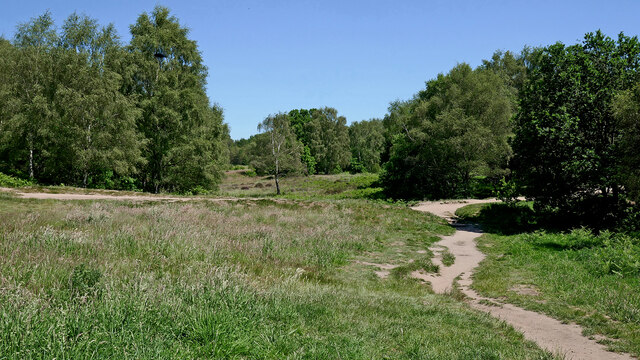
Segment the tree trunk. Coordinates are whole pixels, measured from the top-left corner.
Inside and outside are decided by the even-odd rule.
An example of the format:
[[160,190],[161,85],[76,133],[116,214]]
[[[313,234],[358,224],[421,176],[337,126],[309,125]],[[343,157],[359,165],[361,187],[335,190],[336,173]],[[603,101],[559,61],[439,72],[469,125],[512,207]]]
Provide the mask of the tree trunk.
[[279,178],[278,180],[279,171],[279,167],[278,160],[276,160],[275,177],[275,181],[277,193],[277,195],[280,195]]
[[31,147],[29,151],[30,151],[29,156],[29,169],[30,179],[33,180],[34,178],[34,174],[33,155],[33,148]]

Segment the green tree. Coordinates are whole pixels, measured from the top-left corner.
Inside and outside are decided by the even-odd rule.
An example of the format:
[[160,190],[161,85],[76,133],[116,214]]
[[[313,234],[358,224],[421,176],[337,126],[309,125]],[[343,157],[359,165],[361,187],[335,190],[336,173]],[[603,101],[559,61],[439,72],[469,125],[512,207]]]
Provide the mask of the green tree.
[[380,162],[381,154],[384,148],[385,139],[384,136],[384,128],[382,120],[373,119],[368,121],[354,122],[349,127],[350,146],[352,157],[351,164],[358,164],[366,171],[375,173],[381,171]]
[[305,165],[306,174],[310,175],[315,174],[317,161],[316,163],[315,157],[311,153],[310,145],[311,141],[310,134],[306,131],[309,129],[307,125],[312,119],[311,114],[317,109],[294,109],[288,113],[291,123],[291,127],[299,142],[300,141],[303,147],[301,158],[302,163]]
[[515,54],[510,51],[495,51],[490,60],[484,60],[480,68],[491,71],[499,75],[507,86],[511,91],[514,97],[514,102],[518,93],[523,87],[527,77],[527,64],[530,56],[535,51],[529,47],[525,47],[520,54]]
[[81,185],[86,187],[91,180],[95,187],[104,175],[114,173],[118,176],[127,176],[135,174],[138,165],[143,163],[140,150],[141,141],[136,130],[136,119],[139,113],[133,101],[121,94],[122,78],[113,68],[113,62],[124,54],[112,24],[99,30],[97,21],[74,13],[65,21],[61,38],[62,49],[57,54],[58,69],[56,94],[53,102],[60,119],[59,128],[54,143],[51,148],[52,158],[57,166],[55,178],[66,183],[78,183],[77,179],[81,179]]
[[9,121],[13,116],[13,104],[15,100],[13,89],[13,82],[14,80],[12,75],[14,58],[16,50],[10,42],[0,36],[0,172],[11,173],[13,169],[6,161],[5,157],[11,149],[8,147],[11,142],[10,134],[8,129]]
[[[512,166],[525,195],[536,200],[537,206],[601,218],[612,218],[619,203],[619,195],[622,190],[619,173],[622,159],[618,144],[623,134],[622,123],[615,118],[612,103],[615,95],[621,91],[629,89],[637,82],[640,63],[640,45],[636,37],[628,37],[621,33],[616,41],[598,32],[586,34],[582,43],[570,46],[559,43],[540,49],[532,54],[528,72],[528,79],[521,93],[519,110],[515,119],[515,138],[513,144],[515,154]],[[621,118],[625,118],[623,106],[619,106]]]
[[640,201],[640,84],[636,84],[631,90],[622,91],[615,96],[612,106],[614,117],[620,130],[620,136],[616,145],[620,158],[620,166],[618,172],[619,182],[631,200],[637,203]]
[[503,171],[510,155],[508,139],[511,132],[509,120],[514,110],[508,87],[495,72],[482,69],[472,70],[467,64],[459,64],[446,75],[441,74],[435,79],[428,82],[425,90],[419,92],[411,101],[394,103],[391,108],[395,113],[388,116],[387,123],[398,131],[393,138],[389,161],[385,165],[382,180],[387,193],[395,197],[414,198],[450,198],[468,195],[472,175],[491,175]]
[[266,165],[274,176],[277,195],[280,195],[280,189],[279,178],[284,168],[289,171],[301,168],[302,164],[300,163],[301,145],[291,128],[289,116],[285,113],[280,113],[275,115],[271,115],[264,119],[262,123],[258,125],[258,130],[264,132],[264,136],[257,138],[257,149],[263,155],[257,156],[257,160]]
[[142,181],[145,188],[157,192],[162,189],[177,191],[188,191],[192,187],[214,188],[219,181],[223,147],[221,121],[212,113],[205,90],[207,72],[195,41],[188,39],[188,29],[182,27],[177,19],[170,15],[168,8],[157,6],[151,14],[143,13],[131,27],[132,40],[128,47],[133,65],[131,80],[127,87],[127,93],[136,96],[142,114],[138,122],[138,128],[145,137],[146,143],[143,154],[147,161],[142,174]]
[[305,132],[309,137],[309,144],[310,152],[317,163],[317,170],[325,174],[339,172],[348,167],[351,158],[348,129],[346,125],[346,118],[343,116],[339,116],[336,109],[326,107],[311,112],[311,120],[305,124]]
[[42,15],[18,26],[13,42],[13,48],[4,46],[8,58],[3,60],[3,67],[8,73],[3,74],[5,85],[5,103],[7,107],[2,109],[3,116],[2,133],[3,144],[0,156],[1,162],[12,170],[8,172],[21,176],[26,175],[31,179],[44,180],[48,178],[46,164],[49,153],[47,149],[54,136],[54,125],[56,121],[56,114],[52,106],[53,99],[55,95],[55,68],[56,46],[58,39],[51,14],[47,12]]
[[230,160],[232,165],[249,165],[251,158],[250,148],[254,141],[253,142],[253,136],[248,139],[232,140],[232,144],[230,146]]

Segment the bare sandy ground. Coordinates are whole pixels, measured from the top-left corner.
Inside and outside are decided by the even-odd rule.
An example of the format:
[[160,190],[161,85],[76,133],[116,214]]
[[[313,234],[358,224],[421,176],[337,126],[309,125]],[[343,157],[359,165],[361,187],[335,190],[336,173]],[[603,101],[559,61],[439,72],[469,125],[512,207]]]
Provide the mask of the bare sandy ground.
[[[449,202],[428,202],[420,204],[412,209],[432,213],[445,218],[458,229],[453,235],[444,237],[432,249],[436,255],[434,262],[440,266],[440,275],[427,274],[413,275],[431,283],[435,293],[445,293],[451,290],[456,278],[460,276],[458,283],[461,290],[469,299],[469,303],[472,307],[486,312],[508,323],[523,333],[526,338],[535,342],[540,346],[556,354],[564,355],[568,359],[582,360],[625,359],[634,359],[626,354],[619,354],[607,351],[604,346],[583,336],[581,327],[575,324],[564,324],[557,320],[536,312],[526,310],[510,304],[503,304],[494,299],[485,298],[479,295],[471,288],[473,271],[484,258],[484,254],[477,249],[475,239],[483,234],[478,227],[470,225],[462,226],[455,224],[455,211],[459,208],[472,203],[494,202],[497,200],[466,200]],[[448,248],[456,257],[454,265],[448,267],[443,267],[438,253],[444,248]],[[496,304],[488,307],[487,303]]]

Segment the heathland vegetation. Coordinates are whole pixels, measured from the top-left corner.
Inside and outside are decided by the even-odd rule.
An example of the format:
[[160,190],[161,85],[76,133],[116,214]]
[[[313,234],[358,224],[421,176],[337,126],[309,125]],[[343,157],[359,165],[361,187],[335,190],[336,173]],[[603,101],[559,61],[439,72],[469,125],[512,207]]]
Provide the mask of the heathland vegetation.
[[[399,273],[381,282],[365,261],[381,261],[408,265],[442,235],[452,231],[441,219],[397,205],[382,206],[358,200],[315,201],[253,200],[178,203],[98,201],[70,202],[28,200],[3,196],[0,202],[0,271],[2,282],[0,293],[0,354],[9,358],[262,358],[441,359],[511,358],[536,359],[552,358],[503,323],[472,310],[452,298],[433,295],[426,286]],[[421,262],[431,263],[427,252]]]
[[[406,207],[417,200],[499,197],[503,204],[474,205],[458,210],[461,218],[480,223],[486,233],[478,244],[487,257],[478,270],[472,287],[482,294],[577,323],[612,349],[640,355],[640,240],[640,182],[640,41],[621,34],[614,40],[597,31],[575,45],[555,44],[519,52],[499,51],[475,69],[464,62],[430,80],[409,100],[392,102],[385,117],[349,123],[335,108],[277,109],[258,123],[258,133],[248,139],[232,140],[221,108],[206,97],[206,70],[195,41],[167,8],[157,7],[130,26],[131,42],[122,44],[112,25],[100,26],[97,20],[73,14],[57,30],[49,12],[18,26],[13,40],[0,39],[0,187],[22,187],[24,191],[87,192],[97,188],[196,195],[188,202],[104,200],[86,202],[21,199],[9,193],[0,192],[0,358],[337,358],[538,359],[555,358],[506,325],[459,302],[462,294],[435,295],[428,286],[410,277],[411,272],[438,273],[430,245],[454,230],[441,219]],[[448,267],[457,261],[451,252],[442,251],[442,266]]]

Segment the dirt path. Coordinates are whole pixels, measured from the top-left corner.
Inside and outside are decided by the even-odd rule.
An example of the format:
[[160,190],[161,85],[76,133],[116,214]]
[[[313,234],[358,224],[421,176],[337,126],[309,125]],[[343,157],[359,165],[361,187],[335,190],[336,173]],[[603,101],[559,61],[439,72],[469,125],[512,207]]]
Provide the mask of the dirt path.
[[118,200],[141,201],[168,201],[177,202],[198,200],[215,201],[235,201],[239,198],[218,198],[196,197],[157,196],[151,195],[115,195],[91,193],[87,194],[57,193],[29,192],[22,192],[17,189],[0,187],[0,192],[6,192],[14,194],[21,198],[32,199],[43,199],[66,200]]
[[[445,237],[432,248],[436,256],[434,263],[440,265],[441,272],[440,276],[424,275],[420,278],[431,283],[435,293],[444,293],[451,289],[456,278],[460,276],[458,283],[461,290],[469,299],[469,303],[472,307],[486,312],[508,323],[523,333],[526,338],[535,342],[541,347],[556,354],[564,355],[567,359],[582,360],[625,359],[633,359],[630,355],[608,352],[604,346],[582,336],[582,329],[576,324],[564,324],[557,320],[536,312],[526,310],[510,304],[499,303],[494,299],[484,298],[471,289],[473,269],[484,259],[484,254],[477,249],[475,239],[483,233],[478,227],[470,225],[455,225],[455,211],[459,208],[472,203],[495,202],[495,200],[468,200],[452,202],[429,202],[420,204],[413,209],[432,213],[445,218],[458,229],[453,235]],[[443,267],[438,254],[445,247],[456,256],[455,263],[449,267]],[[484,305],[491,302],[497,306]]]

